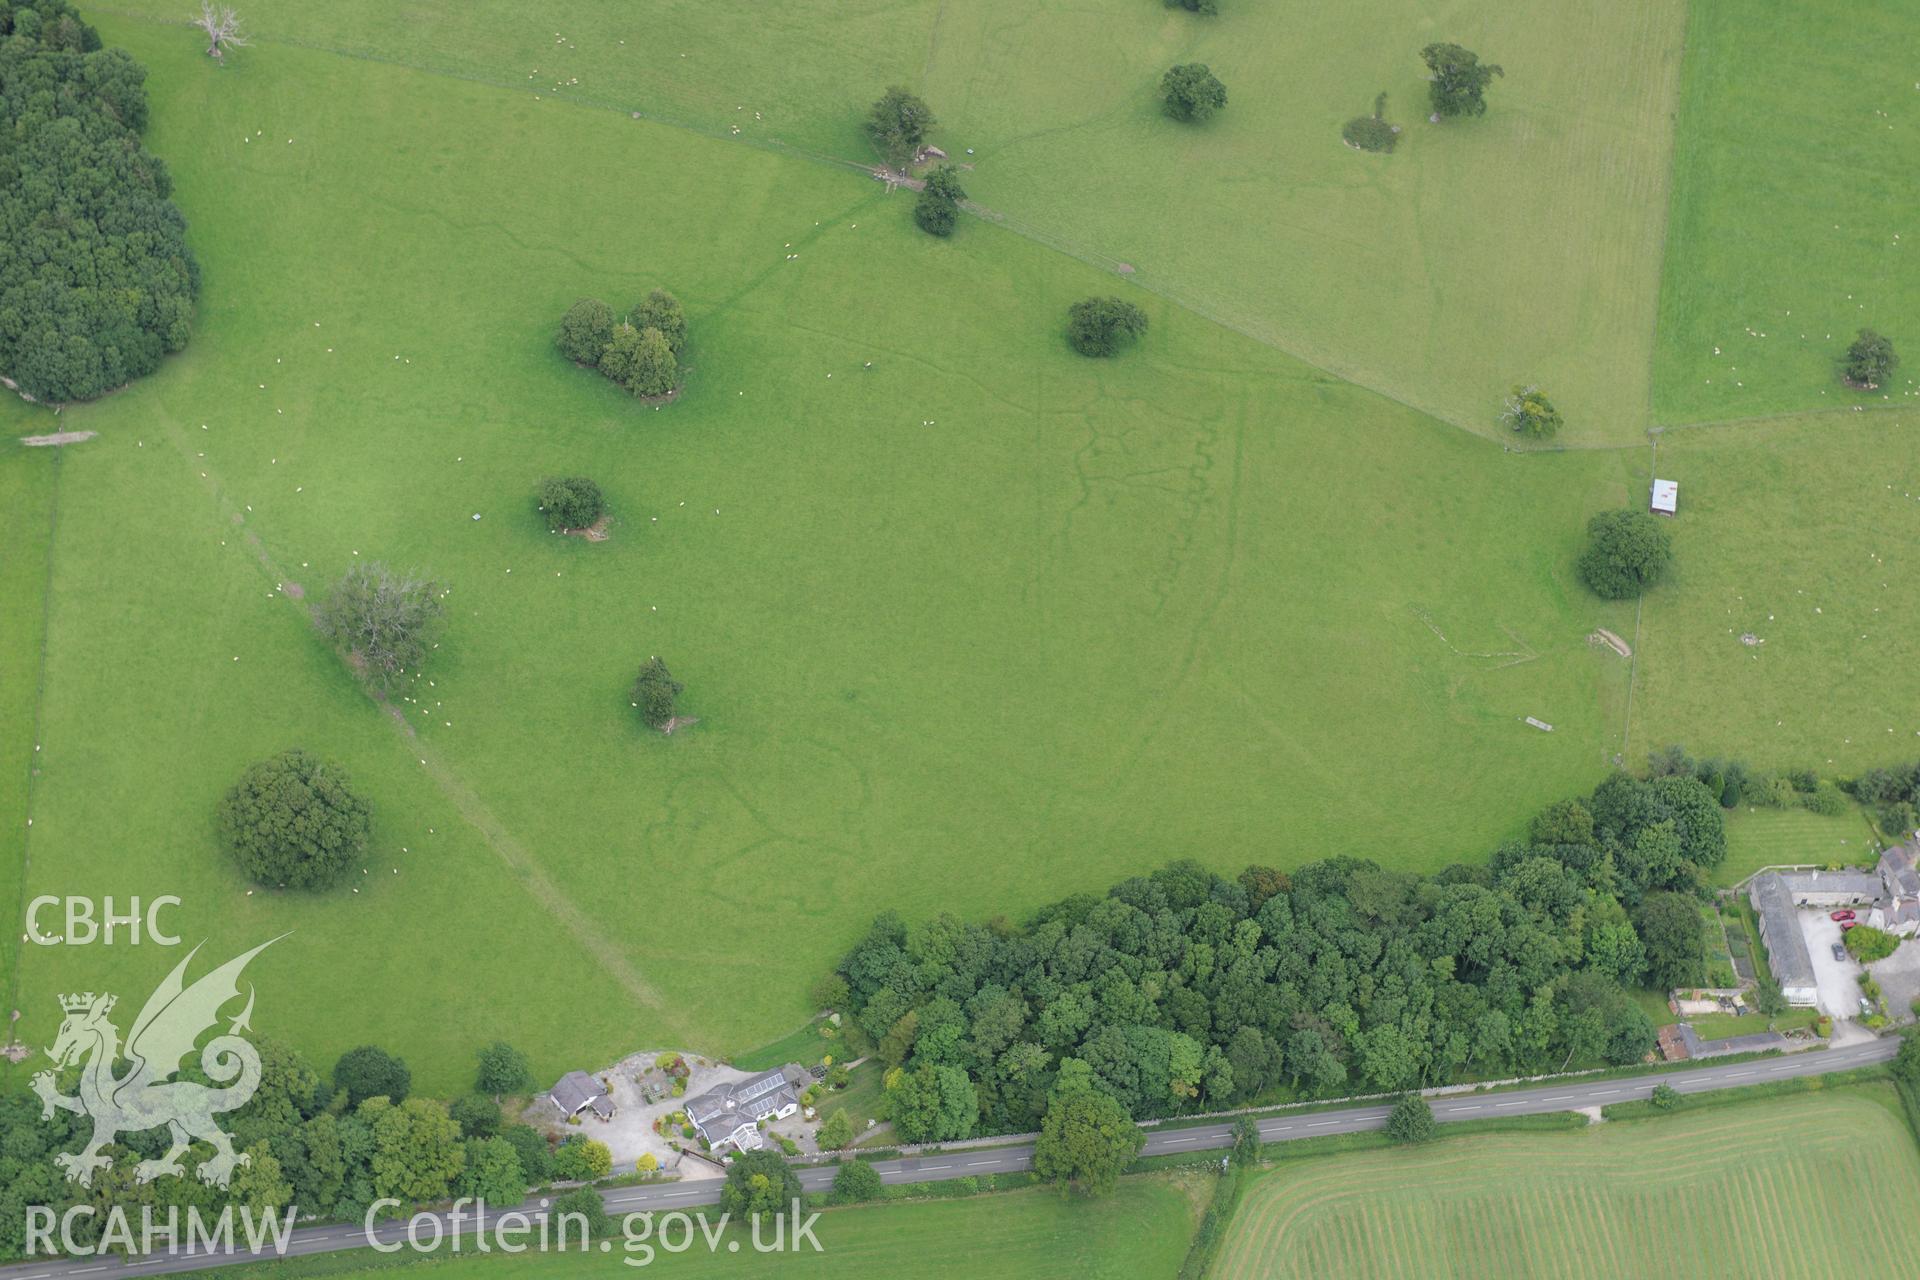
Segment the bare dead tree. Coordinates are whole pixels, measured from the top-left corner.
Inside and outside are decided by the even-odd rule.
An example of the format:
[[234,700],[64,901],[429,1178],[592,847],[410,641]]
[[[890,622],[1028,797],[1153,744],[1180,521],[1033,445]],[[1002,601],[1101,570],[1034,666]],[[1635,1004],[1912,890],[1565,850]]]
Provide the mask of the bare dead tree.
[[223,6],[216,10],[210,0],[202,0],[200,15],[194,24],[205,32],[210,42],[208,52],[209,56],[221,58],[226,47],[245,47],[248,43],[247,38],[241,33],[239,17],[232,8]]

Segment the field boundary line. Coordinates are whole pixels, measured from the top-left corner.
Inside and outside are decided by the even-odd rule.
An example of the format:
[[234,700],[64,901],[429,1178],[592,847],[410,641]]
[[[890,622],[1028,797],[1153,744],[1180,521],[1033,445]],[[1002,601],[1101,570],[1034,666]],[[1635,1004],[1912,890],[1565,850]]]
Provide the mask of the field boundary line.
[[1776,411],[1758,415],[1665,425],[1657,424],[1650,429],[1650,433],[1664,434],[1673,432],[1712,429],[1729,429],[1767,424],[1797,418],[1821,418],[1853,413],[1880,414],[1912,409],[1914,407],[1893,403],[1878,404],[1842,405]]
[[[1644,591],[1636,600],[1635,620],[1624,721],[1620,763],[1625,768],[1631,748],[1632,719],[1637,683],[1637,672],[1642,652],[1642,625],[1644,614],[1645,596]],[[1658,472],[1657,454],[1659,437],[1658,431],[1649,433],[1649,446],[1648,483],[1650,487]]]
[[[413,737],[405,720],[386,714],[387,703],[369,698],[379,715],[391,723],[442,795],[516,878],[530,897],[553,917],[624,990],[661,1019],[664,1028],[685,1043],[685,1030],[679,1018],[661,994],[603,932],[567,896],[479,796],[430,747]],[[243,545],[252,551],[256,563],[272,577],[276,588],[295,579],[285,571],[224,490],[216,475],[201,473],[223,519],[235,520]],[[184,462],[190,454],[180,426],[168,417],[161,428]],[[312,626],[309,609],[283,592],[282,598],[294,605],[305,626]]]
[[[48,540],[45,558],[40,640],[30,729],[34,748],[28,752],[28,773],[24,795],[25,821],[22,830],[22,856],[15,919],[24,920],[32,861],[32,813],[38,773],[37,761],[41,735],[53,598],[54,572],[64,451],[56,451],[53,463],[54,474],[48,516]],[[26,940],[24,936],[8,943],[12,958],[8,981],[8,1009],[18,1009],[22,962]]]

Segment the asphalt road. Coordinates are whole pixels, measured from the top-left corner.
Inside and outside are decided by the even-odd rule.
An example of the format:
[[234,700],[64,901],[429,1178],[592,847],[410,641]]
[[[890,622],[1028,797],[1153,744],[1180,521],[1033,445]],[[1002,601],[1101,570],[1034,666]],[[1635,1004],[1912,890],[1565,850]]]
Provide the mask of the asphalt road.
[[[1848,1047],[1679,1071],[1588,1081],[1572,1080],[1498,1092],[1444,1094],[1429,1098],[1437,1121],[1454,1122],[1597,1107],[1646,1097],[1662,1082],[1682,1093],[1695,1093],[1852,1069],[1890,1060],[1898,1050],[1898,1040],[1884,1039]],[[17,1264],[0,1270],[0,1280],[64,1280],[68,1277],[171,1274],[239,1263],[368,1247],[370,1238],[358,1225],[304,1227],[291,1233],[284,1252],[239,1250],[214,1255],[176,1256],[162,1254],[132,1261],[90,1258]],[[1031,1166],[1031,1143],[965,1148],[874,1163],[884,1183],[911,1183],[1028,1170]],[[1262,1141],[1274,1142],[1377,1129],[1385,1124],[1390,1107],[1371,1105],[1264,1117],[1258,1121]],[[691,1208],[717,1203],[722,1179],[615,1188],[602,1193],[612,1215]],[[1143,1155],[1164,1155],[1230,1147],[1232,1122],[1148,1129]],[[826,1190],[834,1177],[834,1166],[801,1167],[799,1179],[808,1191]],[[408,1230],[403,1223],[386,1223],[372,1238],[385,1245],[404,1241]],[[436,1219],[450,1241],[447,1213],[420,1216]],[[541,1209],[531,1202],[519,1208],[537,1221]],[[615,1239],[609,1262],[617,1261],[622,1244]],[[460,1230],[472,1233],[470,1219]]]

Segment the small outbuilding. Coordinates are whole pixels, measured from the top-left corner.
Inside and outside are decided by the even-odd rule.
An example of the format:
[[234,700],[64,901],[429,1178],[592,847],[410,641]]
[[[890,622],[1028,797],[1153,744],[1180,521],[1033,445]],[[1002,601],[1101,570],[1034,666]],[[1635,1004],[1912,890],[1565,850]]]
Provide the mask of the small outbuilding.
[[548,1092],[549,1100],[566,1118],[571,1119],[590,1109],[597,1118],[603,1121],[610,1119],[615,1110],[611,1099],[599,1080],[584,1072],[576,1070],[568,1073]]
[[1652,483],[1650,498],[1650,511],[1656,514],[1672,516],[1677,512],[1677,481],[1655,478]]

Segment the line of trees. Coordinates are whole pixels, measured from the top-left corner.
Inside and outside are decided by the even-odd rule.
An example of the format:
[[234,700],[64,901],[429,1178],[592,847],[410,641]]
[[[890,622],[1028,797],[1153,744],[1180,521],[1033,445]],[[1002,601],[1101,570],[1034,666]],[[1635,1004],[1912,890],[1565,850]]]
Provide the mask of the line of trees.
[[139,136],[148,119],[143,67],[122,50],[103,48],[99,35],[63,0],[0,0],[0,226],[5,226],[9,251],[0,254],[0,371],[35,399],[58,402],[91,399],[152,371],[164,356],[186,346],[199,279],[198,266],[185,243],[185,221],[171,199],[171,178],[162,162],[143,148]]
[[1653,1024],[1627,992],[1638,983],[1696,979],[1704,957],[1696,902],[1726,847],[1720,798],[1691,774],[1640,779],[1623,773],[1536,816],[1527,838],[1498,848],[1487,862],[1421,876],[1346,857],[1313,863],[1289,874],[1255,865],[1229,880],[1187,860],[1044,908],[1022,925],[968,923],[944,914],[914,925],[884,914],[837,968],[849,1036],[885,1061],[888,1108],[901,1140],[921,1143],[1040,1128],[1056,1104],[1088,1086],[1135,1120],[1217,1109],[1288,1091],[1303,1095],[1392,1092],[1465,1078],[1638,1060],[1653,1047]]
[[92,1120],[59,1109],[43,1120],[39,1099],[19,1091],[0,1095],[0,1257],[22,1256],[27,1205],[47,1205],[58,1215],[75,1203],[90,1203],[103,1212],[75,1222],[76,1242],[97,1244],[107,1205],[120,1205],[135,1221],[145,1204],[163,1221],[168,1205],[215,1215],[228,1204],[270,1214],[293,1208],[300,1215],[359,1222],[377,1198],[393,1197],[411,1206],[471,1195],[498,1206],[517,1203],[532,1186],[555,1180],[592,1180],[612,1171],[608,1147],[575,1133],[557,1145],[529,1125],[505,1121],[497,1096],[527,1092],[533,1084],[524,1055],[499,1042],[481,1051],[474,1092],[448,1102],[411,1095],[411,1075],[403,1061],[373,1045],[349,1050],[324,1077],[300,1053],[265,1037],[257,1041],[262,1063],[260,1088],[245,1107],[222,1121],[247,1159],[223,1192],[191,1175],[136,1181],[135,1162],[159,1156],[170,1145],[167,1129],[123,1133],[104,1149],[114,1163],[95,1173],[92,1187],[80,1189],[65,1180],[52,1157],[84,1146]]

